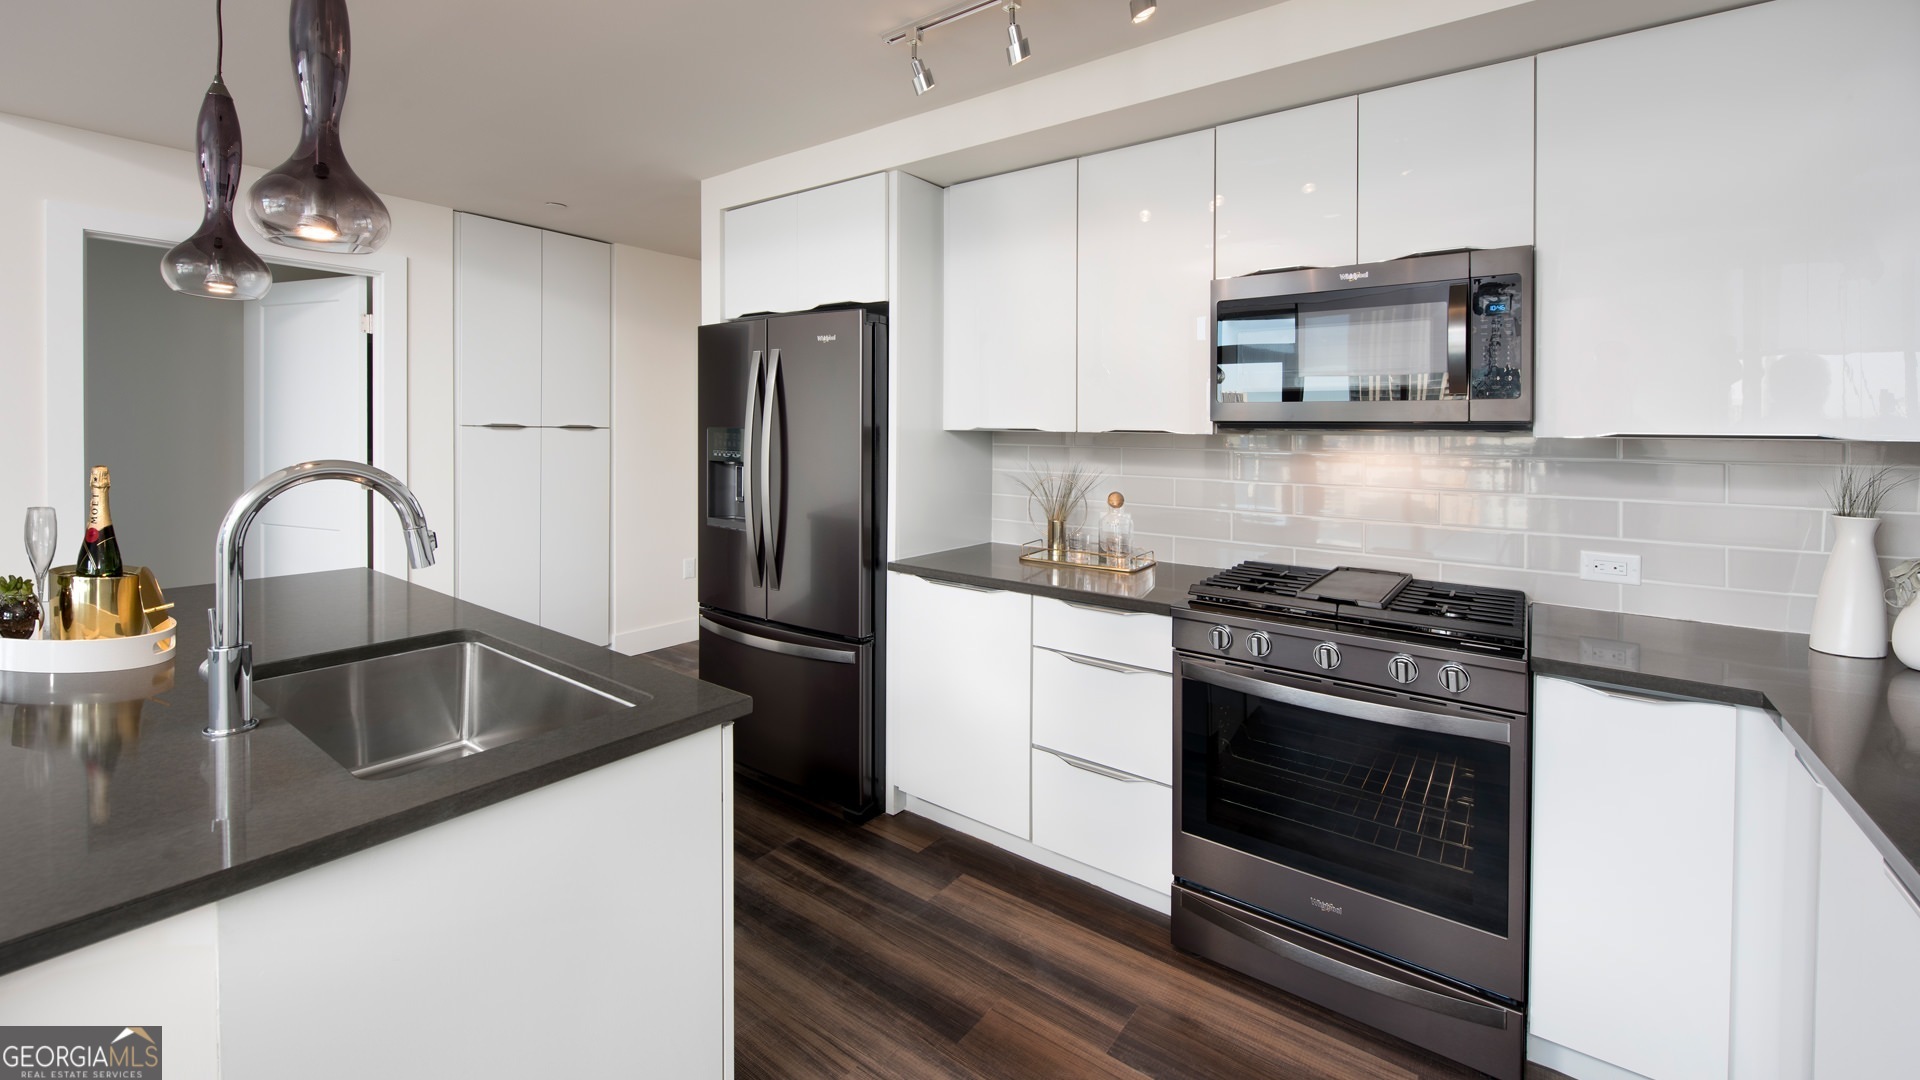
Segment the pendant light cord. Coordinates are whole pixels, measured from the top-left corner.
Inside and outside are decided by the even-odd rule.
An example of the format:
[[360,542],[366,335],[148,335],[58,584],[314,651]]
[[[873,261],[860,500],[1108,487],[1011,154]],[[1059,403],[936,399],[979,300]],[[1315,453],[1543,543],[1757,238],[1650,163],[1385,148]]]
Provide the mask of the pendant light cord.
[[223,73],[224,32],[222,6],[224,0],[216,0],[216,79],[221,78]]

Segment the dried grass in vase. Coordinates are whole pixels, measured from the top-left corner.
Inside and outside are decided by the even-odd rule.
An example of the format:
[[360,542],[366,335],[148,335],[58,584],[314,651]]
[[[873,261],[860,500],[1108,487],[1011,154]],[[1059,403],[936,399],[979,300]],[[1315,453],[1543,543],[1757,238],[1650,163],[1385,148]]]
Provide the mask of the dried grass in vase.
[[1066,545],[1066,522],[1074,512],[1084,506],[1086,497],[1103,476],[1102,471],[1074,463],[1058,473],[1043,465],[1030,470],[1029,477],[1014,477],[1029,494],[1029,519],[1036,503],[1042,511],[1047,525],[1047,544],[1049,551],[1057,557],[1064,556]]

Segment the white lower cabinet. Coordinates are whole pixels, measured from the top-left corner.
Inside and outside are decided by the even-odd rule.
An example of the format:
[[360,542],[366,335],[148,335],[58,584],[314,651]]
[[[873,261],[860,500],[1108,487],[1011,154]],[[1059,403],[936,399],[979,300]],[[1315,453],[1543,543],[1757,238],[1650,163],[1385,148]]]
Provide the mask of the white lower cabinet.
[[887,726],[890,743],[889,783],[898,790],[1021,839],[1030,839],[1029,717],[1030,597],[1022,593],[989,590],[890,573],[887,604]]
[[1168,786],[1072,757],[1065,757],[1037,746],[1032,751],[1033,843],[1069,858],[1164,893],[1170,892],[1171,866],[1172,791]]
[[1169,786],[1172,778],[1171,714],[1172,678],[1166,674],[1036,647],[1033,651],[1033,745],[1076,756]]
[[1821,808],[1817,967],[1815,1002],[1814,1077],[1825,1079],[1913,1076],[1916,1068],[1912,1033],[1915,1020],[1914,972],[1920,971],[1920,903],[1898,882],[1880,853],[1830,792],[1821,792]]
[[1528,1027],[1529,1035],[1655,1080],[1728,1076],[1731,1015],[1735,824],[1735,709],[1726,705],[1629,697],[1558,679],[1537,679],[1534,718]]

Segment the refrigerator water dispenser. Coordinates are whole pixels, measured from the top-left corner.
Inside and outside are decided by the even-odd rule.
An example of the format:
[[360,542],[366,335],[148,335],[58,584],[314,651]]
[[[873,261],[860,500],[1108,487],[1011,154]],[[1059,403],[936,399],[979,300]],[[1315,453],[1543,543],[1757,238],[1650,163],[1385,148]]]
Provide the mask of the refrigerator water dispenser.
[[744,530],[746,514],[744,463],[742,428],[710,427],[706,429],[707,504],[706,509],[707,524]]

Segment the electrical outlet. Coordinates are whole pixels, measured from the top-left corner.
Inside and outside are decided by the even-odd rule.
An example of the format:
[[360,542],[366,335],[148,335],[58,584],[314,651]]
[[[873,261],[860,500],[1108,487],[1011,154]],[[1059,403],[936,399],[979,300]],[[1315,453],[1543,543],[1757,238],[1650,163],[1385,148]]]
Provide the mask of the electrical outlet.
[[697,558],[687,558],[682,560],[682,578],[690,580],[696,578],[697,574]]
[[1630,670],[1637,670],[1639,663],[1639,644],[1607,639],[1594,639],[1582,637],[1579,641],[1581,663]]
[[1639,555],[1582,551],[1580,557],[1580,579],[1631,585],[1641,584],[1640,559]]

